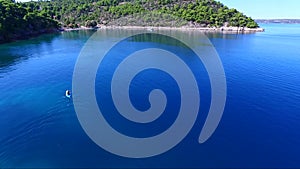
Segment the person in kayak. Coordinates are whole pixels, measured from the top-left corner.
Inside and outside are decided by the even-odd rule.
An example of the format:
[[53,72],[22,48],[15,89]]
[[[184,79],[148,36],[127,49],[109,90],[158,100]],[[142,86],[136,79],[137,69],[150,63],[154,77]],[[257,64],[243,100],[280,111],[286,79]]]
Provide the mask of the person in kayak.
[[66,90],[66,94],[65,92],[66,97],[69,97],[70,99],[71,95],[71,91],[70,90]]

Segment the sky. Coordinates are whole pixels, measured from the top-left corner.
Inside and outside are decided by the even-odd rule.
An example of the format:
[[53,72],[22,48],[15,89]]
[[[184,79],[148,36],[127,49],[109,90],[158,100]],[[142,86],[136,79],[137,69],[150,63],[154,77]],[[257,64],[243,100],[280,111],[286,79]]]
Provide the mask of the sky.
[[[300,19],[300,0],[218,0],[230,8],[235,8],[246,15],[251,17],[254,19]],[[16,0],[19,1],[31,1],[29,0]]]
[[238,11],[242,12],[246,15],[251,17],[254,19],[300,19],[300,0],[217,0],[219,1],[230,8],[236,8]]

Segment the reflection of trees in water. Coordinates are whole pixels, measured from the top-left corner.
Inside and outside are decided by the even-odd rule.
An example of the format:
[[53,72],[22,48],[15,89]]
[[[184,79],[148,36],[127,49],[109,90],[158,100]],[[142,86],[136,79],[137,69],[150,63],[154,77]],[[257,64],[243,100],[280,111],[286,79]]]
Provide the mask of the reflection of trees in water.
[[[178,43],[178,41],[174,40],[170,40],[170,38],[166,36],[162,36],[159,34],[166,34],[169,36],[174,37],[188,41],[192,41],[197,40],[197,43],[190,43],[199,45],[200,44],[204,46],[212,46],[208,42],[207,36],[202,32],[195,30],[191,30],[163,29],[155,29],[155,28],[149,32],[151,30],[135,28],[129,29],[118,28],[114,28],[112,29],[99,29],[94,36],[95,39],[100,40],[108,40],[103,38],[104,37],[113,39],[118,40],[129,37],[129,36],[139,34],[144,34],[141,36],[133,36],[132,38],[128,38],[128,41],[137,42],[151,42],[166,45],[175,46],[179,46],[183,47],[186,46],[181,44],[183,43]],[[197,46],[190,45],[190,47],[195,47]],[[200,41],[201,43],[198,42]]]
[[237,39],[240,34],[234,33],[216,33],[208,32],[204,34],[209,38],[220,39]]
[[[180,37],[180,39],[193,40],[197,40],[197,43],[190,43],[199,45],[199,41],[201,42],[200,45],[205,46],[212,46],[207,41],[206,36],[210,39],[214,38],[229,39],[237,39],[239,35],[235,34],[213,33],[203,33],[198,31],[178,30],[153,30],[150,33],[149,30],[126,29],[99,29],[98,31],[92,30],[83,30],[64,32],[53,34],[48,34],[27,40],[4,44],[0,45],[0,69],[12,69],[12,66],[26,60],[31,57],[42,57],[44,52],[48,52],[56,49],[55,48],[53,42],[57,39],[62,40],[64,39],[69,40],[73,40],[86,41],[95,33],[96,40],[104,41],[109,40],[118,41],[131,35],[138,34],[142,35],[132,37],[127,39],[128,42],[140,42],[142,43],[147,42],[171,46],[177,46],[183,48],[187,48],[187,46],[179,42],[174,39],[164,36],[159,35],[159,33],[167,33],[174,37]],[[197,46],[189,46],[193,48]]]
[[182,43],[174,38],[159,34],[147,33],[143,33],[145,34],[142,34],[128,38],[128,41],[135,42],[149,42],[161,44],[165,45],[181,47],[187,48],[187,46]]
[[67,39],[71,39],[76,40],[83,39],[87,40],[92,34],[96,32],[96,30],[72,30],[74,31],[70,31],[62,32],[61,34],[63,38]]
[[47,34],[38,37],[27,40],[24,40],[0,45],[0,52],[1,50],[0,57],[0,70],[3,69],[11,69],[12,66],[17,64],[31,57],[35,56],[39,57],[43,55],[39,55],[46,49],[53,50],[53,43],[52,45],[53,40],[60,36],[58,35],[60,34]]
[[143,47],[145,44],[145,48],[158,48],[169,51],[185,59],[188,58],[189,61],[198,60],[199,58],[194,54],[195,50],[202,51],[209,56],[210,52],[214,50],[214,46],[203,32],[190,30],[161,29],[159,30],[156,29],[150,30],[138,28],[127,29],[117,28],[112,29],[100,29],[92,36],[91,41],[89,48],[100,46],[104,46],[108,43],[114,44],[115,43],[122,43],[118,50],[126,52],[127,48],[135,48],[135,46],[137,50],[145,49]]
[[55,50],[54,44],[53,43],[56,39],[79,40],[86,40],[96,31],[92,30],[79,30],[81,31],[60,32],[62,33],[47,34],[34,38],[28,40],[24,40],[0,45],[0,70],[3,69],[12,69],[12,66],[17,64],[31,57],[41,57],[43,56],[43,52],[47,52]]

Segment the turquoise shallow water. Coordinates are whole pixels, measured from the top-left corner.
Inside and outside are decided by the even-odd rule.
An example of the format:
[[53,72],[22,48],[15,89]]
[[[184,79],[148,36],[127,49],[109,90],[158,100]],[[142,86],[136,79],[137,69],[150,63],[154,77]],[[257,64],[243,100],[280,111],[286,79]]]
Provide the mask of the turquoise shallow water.
[[[0,45],[0,167],[90,167],[248,167],[299,167],[300,109],[300,45],[300,25],[270,24],[261,26],[266,28],[266,32],[253,34],[237,35],[207,34],[219,54],[223,64],[226,76],[228,94],[224,114],[219,126],[213,136],[203,144],[198,144],[197,140],[209,108],[210,86],[206,71],[200,61],[195,61],[191,58],[185,58],[192,68],[197,68],[196,74],[201,94],[201,107],[198,118],[189,135],[173,149],[161,155],[144,159],[132,159],[116,156],[105,151],[92,142],[82,129],[77,119],[72,101],[64,97],[65,89],[72,89],[72,75],[76,60],[84,44],[94,32],[90,31],[78,31],[40,36],[29,40]],[[167,128],[176,117],[172,112],[178,109],[178,89],[172,78],[160,71],[153,70],[143,72],[136,77],[130,90],[133,103],[137,108],[143,110],[148,108],[147,95],[142,91],[151,89],[158,86],[165,90],[170,99],[168,112],[155,124],[138,127],[131,123],[127,123],[114,115],[106,114],[105,116],[112,124],[116,117],[119,121],[114,126],[116,130],[137,137],[144,137],[157,134]],[[96,92],[98,101],[106,110],[111,105],[111,101],[101,98],[99,91],[109,92],[106,84],[110,71],[99,72],[96,81]],[[119,60],[111,62],[107,61],[107,71]],[[135,42],[139,48],[150,44],[143,42]],[[173,44],[165,44],[165,48],[174,49]],[[120,47],[113,55],[125,50]],[[155,83],[147,77],[155,78]],[[156,44],[154,39],[153,45],[163,45]]]

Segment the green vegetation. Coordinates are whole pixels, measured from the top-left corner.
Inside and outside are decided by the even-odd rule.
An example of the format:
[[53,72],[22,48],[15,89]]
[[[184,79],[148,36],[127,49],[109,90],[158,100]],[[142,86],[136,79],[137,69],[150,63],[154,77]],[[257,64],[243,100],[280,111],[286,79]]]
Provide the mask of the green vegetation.
[[[257,28],[258,24],[251,18],[244,15],[235,9],[230,9],[221,3],[214,0],[125,0],[42,0],[23,3],[17,3],[12,0],[0,0],[0,41],[20,38],[18,37],[28,36],[51,31],[59,28],[60,26],[68,28],[77,28],[83,26],[90,27],[94,27],[98,25],[124,25],[147,26],[179,26],[202,27],[214,27],[229,26],[240,27]],[[125,20],[122,18],[129,18],[129,20]],[[175,19],[176,23],[171,21]]]
[[156,11],[151,12],[149,11],[144,11],[146,12],[135,13],[131,15],[125,16],[107,23],[108,26],[129,26],[127,25],[134,26],[141,26],[146,27],[144,26],[157,27],[180,27],[188,25],[188,21],[176,16]]
[[7,41],[14,39],[18,39],[47,32],[53,31],[55,29],[56,31],[58,27],[58,22],[48,17],[46,13],[36,11],[31,9],[24,4],[20,3],[16,3],[11,0],[0,0],[0,42]]
[[[189,22],[188,26],[203,27],[212,27],[231,26],[240,27],[257,28],[258,26],[256,22],[235,9],[230,9],[221,3],[214,0],[139,0],[61,0],[41,1],[37,2],[29,2],[25,4],[33,10],[40,10],[40,12],[60,22],[65,27],[75,28],[81,26],[94,26],[89,23],[107,24],[119,18],[150,11],[156,13],[169,14],[185,20]],[[146,20],[149,15],[146,15],[141,19]],[[152,18],[151,21],[156,20]],[[163,19],[162,17],[157,19]]]

